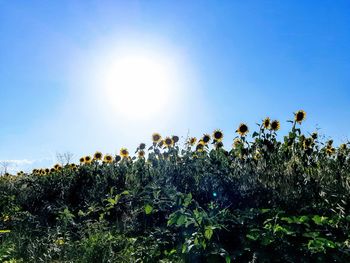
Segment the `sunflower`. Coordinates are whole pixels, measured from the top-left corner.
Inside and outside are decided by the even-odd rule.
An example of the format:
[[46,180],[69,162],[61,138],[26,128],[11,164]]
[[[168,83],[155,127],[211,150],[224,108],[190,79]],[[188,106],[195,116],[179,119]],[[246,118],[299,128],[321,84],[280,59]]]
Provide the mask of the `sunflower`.
[[32,172],[34,174],[38,173],[38,170],[37,169],[33,169]]
[[249,131],[248,126],[246,124],[242,123],[241,123],[237,130],[235,131],[241,135],[239,136],[245,136]]
[[299,111],[295,113],[295,121],[299,123],[300,125],[302,121],[306,118],[306,114],[305,111],[301,110],[299,110]]
[[187,144],[191,146],[192,146],[196,143],[197,139],[196,137],[191,137],[190,139],[189,137]]
[[56,171],[55,168],[51,168],[50,171],[52,173]]
[[144,150],[146,148],[146,144],[145,143],[141,143],[139,146],[140,151],[141,150]]
[[84,163],[85,162],[85,158],[83,157],[82,157],[79,159],[80,163]]
[[172,138],[168,137],[167,136],[164,140],[164,142],[165,146],[169,148],[170,147],[174,145],[174,142]]
[[141,149],[138,153],[138,157],[140,158],[144,158],[145,154],[146,153],[142,150]]
[[116,154],[115,161],[118,162],[121,160],[121,156],[117,155]]
[[196,147],[196,151],[201,152],[205,151],[204,150],[204,144],[202,143],[198,143]]
[[233,143],[232,146],[233,148],[237,148],[238,147],[242,144],[242,140],[237,138],[236,138]]
[[223,146],[223,145],[222,141],[219,141],[215,143],[215,148],[218,149],[222,148]]
[[303,141],[303,145],[305,149],[306,149],[310,148],[311,144],[312,146],[313,140],[312,138],[307,138]]
[[209,143],[210,139],[210,135],[208,134],[204,134],[201,140],[206,144]]
[[158,133],[153,133],[152,136],[152,140],[154,143],[158,143],[161,139],[161,135]]
[[92,158],[89,156],[85,156],[84,159],[84,163],[88,164],[92,162]]
[[214,129],[213,136],[214,140],[217,142],[221,142],[223,138],[223,132],[221,130],[217,129],[215,131]]
[[50,169],[48,168],[45,169],[46,174],[49,174],[50,173]]
[[107,163],[112,163],[113,161],[113,157],[111,155],[107,154],[104,156],[104,162]]
[[311,136],[315,141],[318,137],[318,133],[317,132],[313,132],[311,135]]
[[173,142],[176,143],[179,141],[179,137],[175,135],[173,135],[172,138]]
[[158,147],[163,147],[164,143],[165,145],[164,140],[162,140],[158,143]]
[[271,130],[276,131],[280,129],[280,122],[277,120],[275,120],[271,122],[270,127]]
[[329,144],[326,148],[326,151],[327,155],[331,156],[331,155],[335,153],[335,148],[334,148],[330,145]]
[[271,121],[269,117],[266,117],[263,121],[263,126],[265,129],[269,129],[269,128]]
[[129,155],[129,153],[127,149],[125,148],[121,148],[120,151],[120,156],[124,158],[127,158]]
[[339,148],[340,150],[344,150],[343,151],[347,149],[347,144],[344,143],[340,145]]
[[59,164],[55,164],[54,166],[55,170],[56,170],[60,169],[58,168],[62,166]]
[[102,154],[102,153],[97,151],[94,155],[93,159],[96,160],[101,160],[103,155]]

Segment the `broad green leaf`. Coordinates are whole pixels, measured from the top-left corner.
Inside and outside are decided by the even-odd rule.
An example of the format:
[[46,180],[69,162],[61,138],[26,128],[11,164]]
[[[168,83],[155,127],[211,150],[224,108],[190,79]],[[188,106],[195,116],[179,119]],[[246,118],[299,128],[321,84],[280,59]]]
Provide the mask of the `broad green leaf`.
[[144,209],[146,214],[147,215],[151,214],[152,210],[153,212],[153,207],[149,204],[147,204]]
[[209,226],[205,228],[205,237],[209,240],[210,240],[213,234],[213,230],[211,226]]

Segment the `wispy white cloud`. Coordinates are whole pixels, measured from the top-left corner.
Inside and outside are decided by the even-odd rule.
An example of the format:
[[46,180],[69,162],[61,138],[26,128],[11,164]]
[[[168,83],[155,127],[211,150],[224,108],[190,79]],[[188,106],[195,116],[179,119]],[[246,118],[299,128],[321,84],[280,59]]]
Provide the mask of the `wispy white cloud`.
[[22,170],[25,171],[29,171],[31,170],[33,166],[39,165],[47,162],[52,160],[49,158],[41,158],[43,159],[30,160],[26,159],[22,159],[14,160],[16,159],[8,160],[0,160],[0,174],[5,172],[5,170],[10,173],[15,173]]

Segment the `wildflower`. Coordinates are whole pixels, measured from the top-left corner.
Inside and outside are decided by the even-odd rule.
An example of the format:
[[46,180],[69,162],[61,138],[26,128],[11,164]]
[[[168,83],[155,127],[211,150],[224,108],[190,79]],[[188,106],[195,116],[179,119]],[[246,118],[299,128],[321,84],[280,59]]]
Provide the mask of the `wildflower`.
[[172,139],[174,143],[174,144],[178,142],[179,141],[179,137],[175,135],[174,136],[173,134]]
[[235,131],[241,135],[239,136],[245,136],[249,131],[248,126],[246,124],[242,123],[241,123],[237,130]]
[[277,120],[275,120],[271,122],[270,127],[271,130],[276,131],[280,129],[280,122]]
[[206,145],[210,140],[210,135],[206,134],[204,134],[202,138],[202,140]]
[[138,153],[138,157],[140,158],[144,158],[145,154],[146,153],[142,150],[141,149]]
[[84,163],[89,164],[92,162],[92,158],[89,156],[85,156],[84,159]]
[[164,140],[164,142],[165,146],[169,148],[170,147],[174,145],[174,142],[172,138],[168,137],[167,136]]
[[101,160],[103,155],[102,154],[102,153],[97,151],[94,155],[93,159],[94,157],[94,160]]
[[295,121],[299,123],[300,125],[302,121],[306,118],[306,114],[305,111],[301,110],[299,110],[299,111],[295,113]]
[[127,149],[125,148],[121,148],[120,151],[120,156],[123,158],[127,158],[129,155],[129,153]]
[[113,157],[111,155],[107,154],[104,156],[104,162],[107,163],[112,163],[113,161]]
[[223,138],[223,134],[221,130],[217,129],[218,130],[214,130],[213,135],[214,140],[217,142],[221,142]]
[[152,139],[154,143],[158,143],[161,139],[161,135],[158,133],[153,133],[152,138]]
[[189,138],[189,139],[187,143],[191,146],[192,146],[196,143],[197,139],[196,137],[193,137]]
[[266,117],[263,121],[263,127],[266,129],[268,129],[270,125],[270,121],[271,122],[269,117]]

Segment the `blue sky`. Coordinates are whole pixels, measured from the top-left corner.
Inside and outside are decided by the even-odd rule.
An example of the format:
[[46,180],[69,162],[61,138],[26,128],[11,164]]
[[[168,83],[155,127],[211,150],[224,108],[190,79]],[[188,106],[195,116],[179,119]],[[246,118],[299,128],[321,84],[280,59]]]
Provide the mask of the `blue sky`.
[[[0,0],[0,89],[1,99],[0,160],[16,160],[16,169],[26,169],[54,164],[56,152],[73,152],[76,158],[99,150],[116,154],[121,146],[132,148],[142,141],[148,142],[152,131],[159,131],[165,135],[178,134],[186,137],[188,132],[195,137],[219,127],[224,131],[227,145],[231,144],[235,129],[241,122],[245,122],[253,129],[255,123],[267,116],[281,120],[282,127],[281,134],[290,128],[285,121],[293,117],[293,112],[303,108],[307,113],[307,120],[303,126],[304,132],[311,132],[318,128],[327,138],[332,137],[338,142],[345,142],[350,136],[350,1],[328,1],[109,1],[10,1]],[[146,54],[159,57],[172,64],[174,91],[177,97],[167,102],[167,107],[161,109],[162,113],[141,121],[124,116],[107,105],[106,101],[112,101],[110,97],[123,100],[118,92],[108,95],[99,87],[103,77],[96,74],[108,68],[108,61],[113,60],[116,49],[129,54]],[[139,110],[147,109],[147,104],[156,103],[156,99],[150,99]]]

